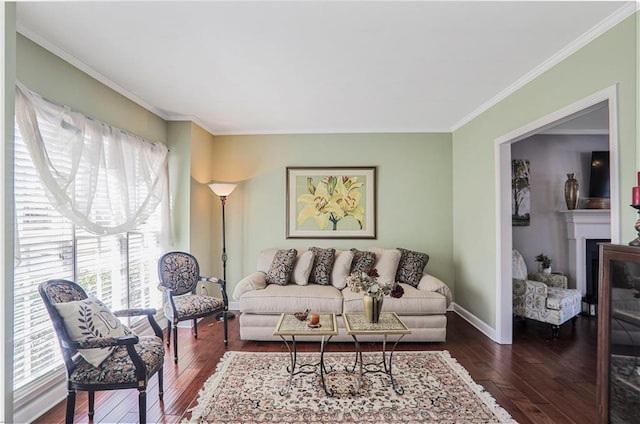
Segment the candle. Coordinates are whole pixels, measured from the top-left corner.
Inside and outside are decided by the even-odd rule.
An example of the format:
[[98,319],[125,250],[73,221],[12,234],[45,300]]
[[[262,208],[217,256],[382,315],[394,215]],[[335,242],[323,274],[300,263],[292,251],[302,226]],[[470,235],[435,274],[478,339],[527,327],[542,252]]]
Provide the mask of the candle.
[[632,204],[635,205],[640,205],[640,186],[635,186],[634,188],[633,186],[632,197]]
[[319,324],[319,322],[320,318],[318,314],[310,314],[309,317],[310,323],[311,325],[315,325]]
[[638,182],[637,185],[640,186],[640,172],[637,173],[637,178]]

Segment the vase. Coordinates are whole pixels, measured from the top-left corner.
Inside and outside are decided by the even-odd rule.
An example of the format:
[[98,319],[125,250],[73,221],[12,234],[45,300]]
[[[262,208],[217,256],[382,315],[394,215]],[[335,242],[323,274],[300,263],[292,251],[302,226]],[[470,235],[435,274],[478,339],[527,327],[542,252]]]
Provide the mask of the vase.
[[383,302],[384,297],[376,297],[365,294],[363,296],[363,305],[364,313],[365,317],[369,323],[378,323]]
[[579,186],[578,182],[575,178],[575,173],[567,173],[567,181],[565,182],[564,191],[565,200],[568,210],[572,210],[576,209],[578,201],[579,193]]

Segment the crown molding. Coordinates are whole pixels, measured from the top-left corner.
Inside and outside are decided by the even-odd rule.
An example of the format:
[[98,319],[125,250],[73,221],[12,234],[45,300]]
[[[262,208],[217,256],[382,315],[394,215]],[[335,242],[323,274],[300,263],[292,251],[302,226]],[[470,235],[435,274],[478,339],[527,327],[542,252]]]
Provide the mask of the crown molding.
[[629,2],[623,6],[568,45],[553,55],[512,84],[452,126],[449,131],[454,132],[500,102],[540,76],[618,24],[633,14],[640,9],[640,2]]
[[131,92],[95,70],[69,53],[45,39],[26,28],[19,23],[16,28],[17,32],[39,45],[51,53],[59,57],[70,64],[98,81],[128,99],[145,109],[165,120],[168,120],[167,114],[161,110],[153,106]]

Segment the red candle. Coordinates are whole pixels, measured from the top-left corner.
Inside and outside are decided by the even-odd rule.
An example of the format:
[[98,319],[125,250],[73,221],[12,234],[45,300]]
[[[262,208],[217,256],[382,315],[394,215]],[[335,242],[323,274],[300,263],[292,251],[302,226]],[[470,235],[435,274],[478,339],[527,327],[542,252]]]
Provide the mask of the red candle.
[[310,315],[309,316],[310,323],[311,325],[315,325],[319,324],[319,320],[320,318],[318,314],[312,314]]
[[633,186],[632,197],[632,204],[635,205],[640,205],[640,186],[635,186],[634,188]]
[[638,182],[637,185],[640,186],[640,172],[637,173],[637,178]]

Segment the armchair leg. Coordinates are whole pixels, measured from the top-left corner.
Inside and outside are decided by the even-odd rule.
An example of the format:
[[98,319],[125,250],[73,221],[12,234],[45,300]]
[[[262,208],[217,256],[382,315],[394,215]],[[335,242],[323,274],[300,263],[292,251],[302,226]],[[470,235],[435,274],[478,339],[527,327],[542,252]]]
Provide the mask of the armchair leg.
[[194,333],[195,338],[197,339],[198,335],[197,324],[197,319],[193,319]]
[[66,412],[65,423],[68,424],[73,424],[74,418],[75,407],[76,391],[71,389],[68,390],[68,391],[66,407]]
[[94,406],[95,404],[95,391],[89,391],[88,394],[88,415],[90,420],[93,419],[95,410]]
[[158,384],[159,396],[159,400],[162,401],[163,399],[163,367],[160,367],[159,371],[158,369]]
[[142,423],[146,423],[146,390],[144,389],[139,389],[139,422],[142,424]]
[[559,326],[555,325],[551,325],[552,333],[552,337],[554,340],[558,338],[559,332]]
[[168,320],[167,327],[167,347],[170,347],[171,334],[172,328],[172,323],[169,321]]
[[178,330],[177,325],[173,327],[174,339],[173,343],[174,347],[174,361],[176,365],[178,362],[178,342],[177,344],[178,338]]
[[574,328],[576,327],[576,322],[578,318],[577,314],[576,316],[574,316],[571,320],[573,329]]

